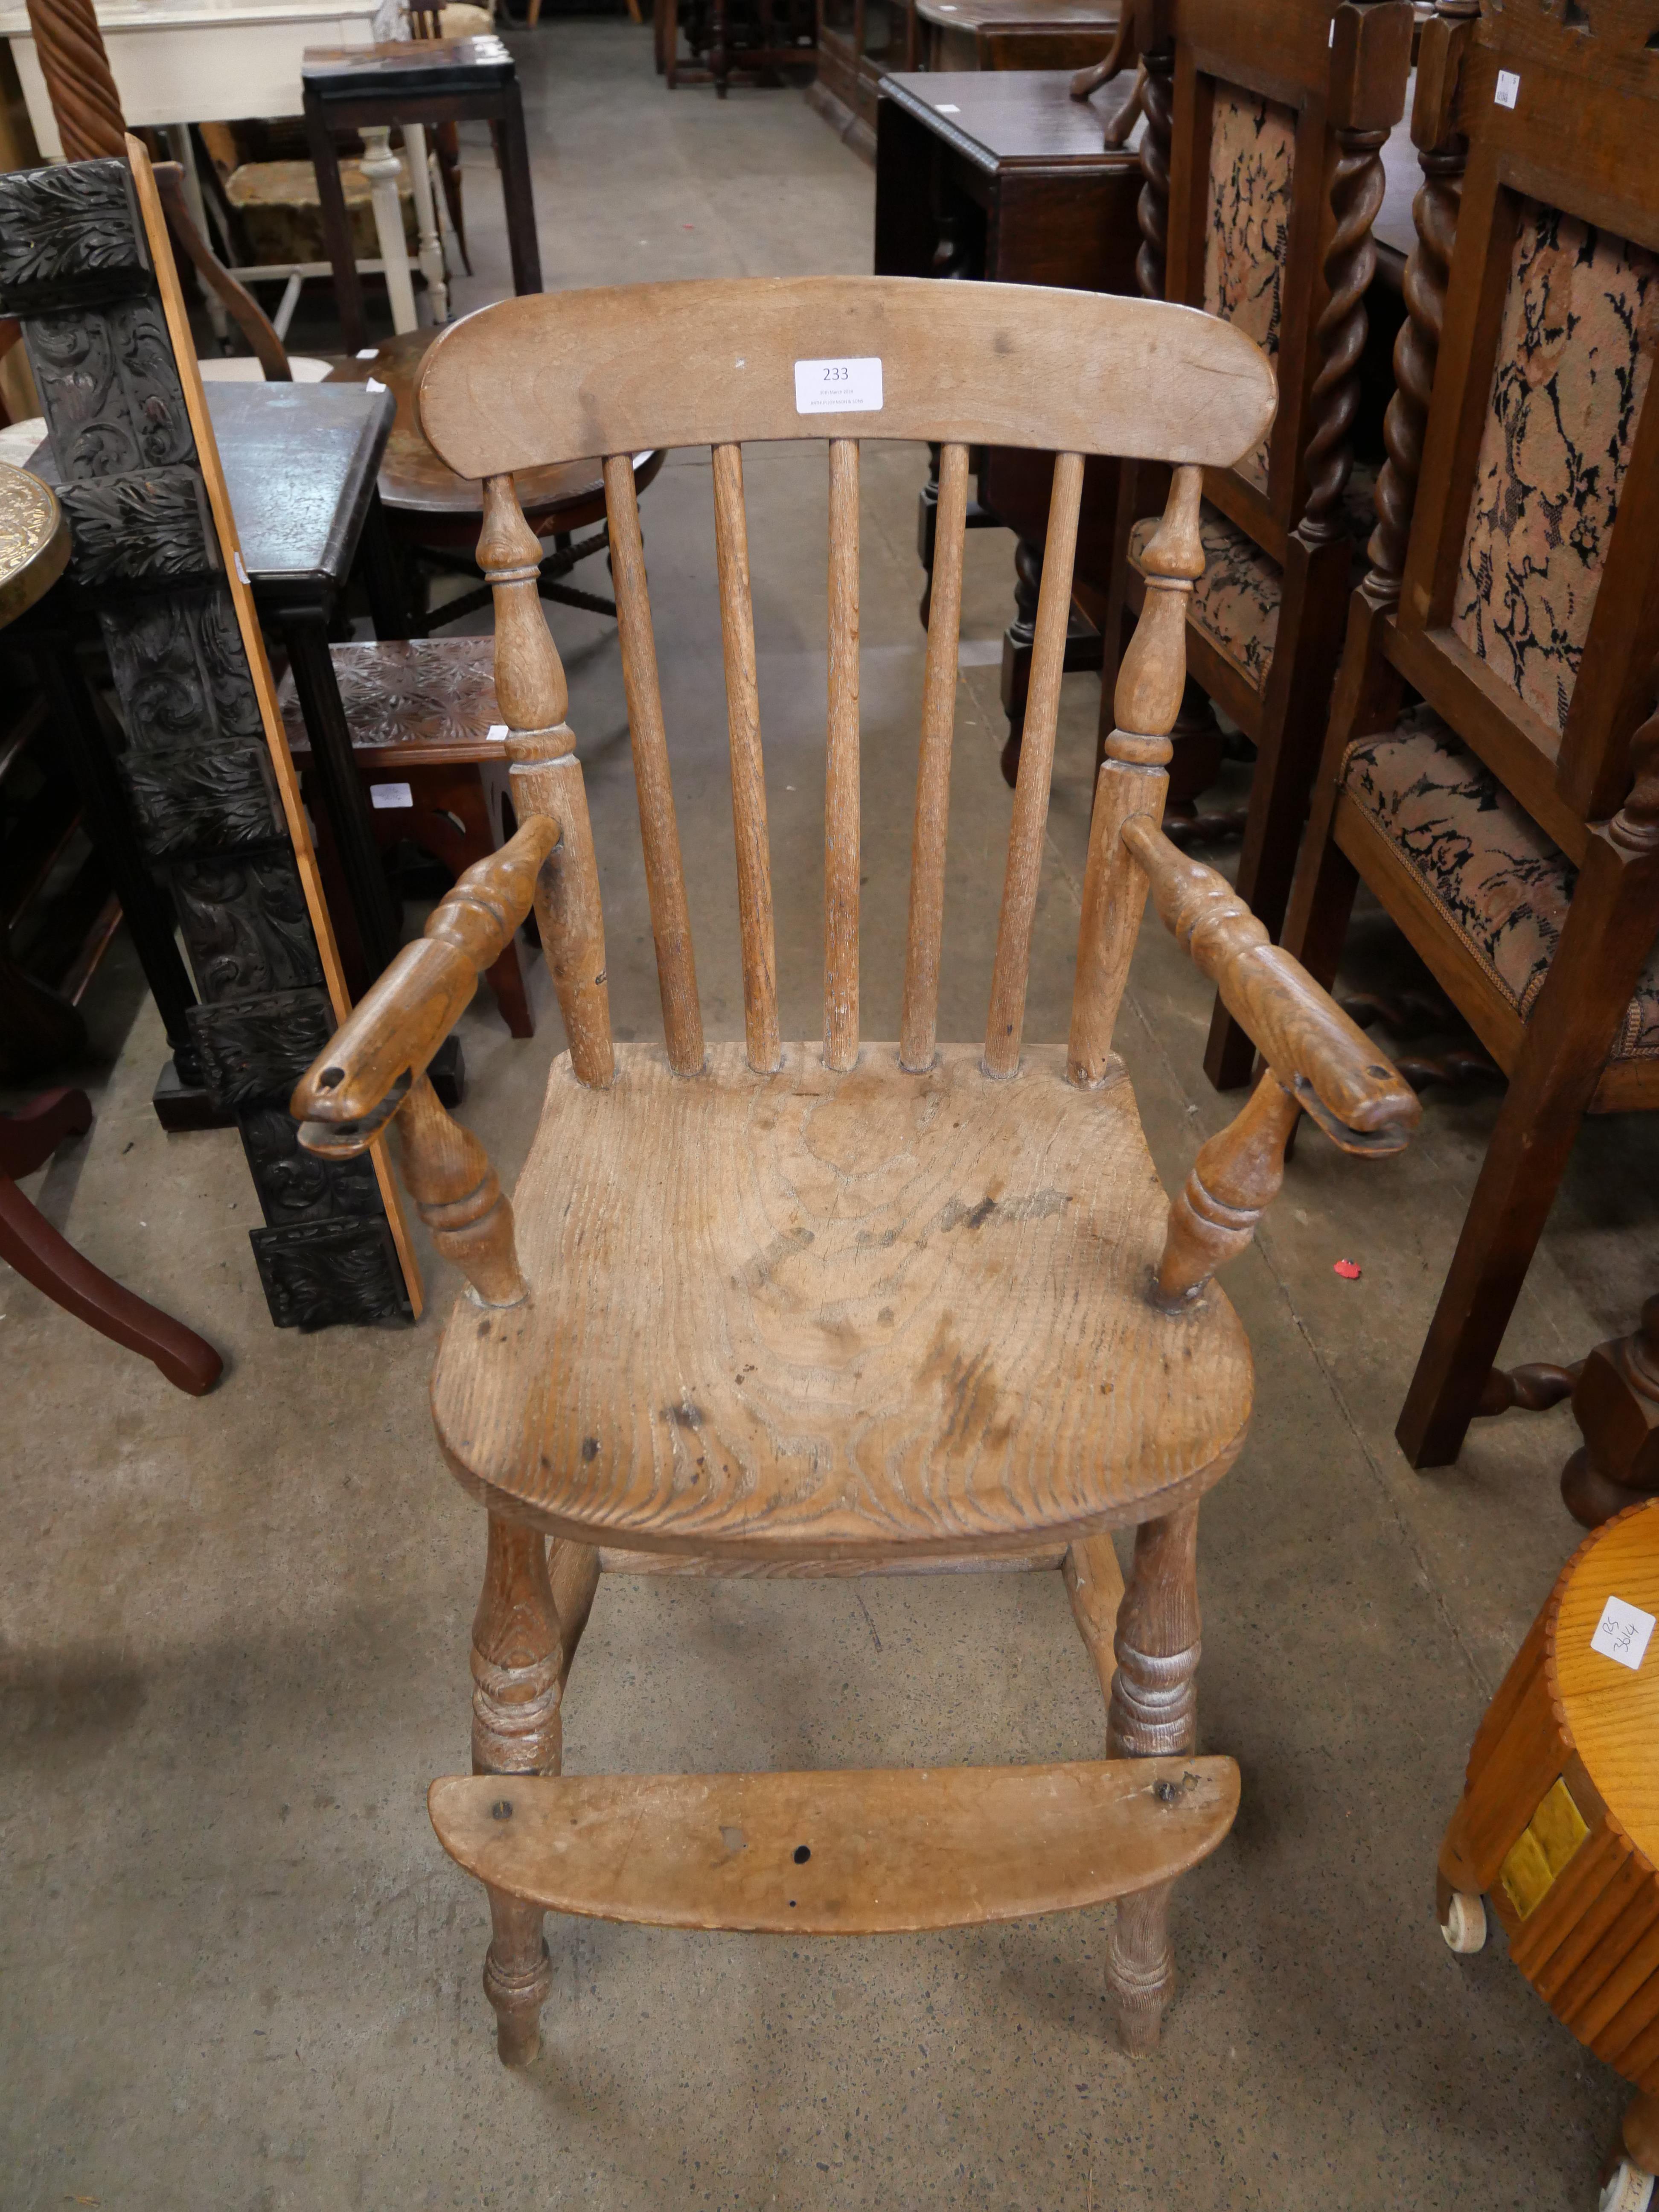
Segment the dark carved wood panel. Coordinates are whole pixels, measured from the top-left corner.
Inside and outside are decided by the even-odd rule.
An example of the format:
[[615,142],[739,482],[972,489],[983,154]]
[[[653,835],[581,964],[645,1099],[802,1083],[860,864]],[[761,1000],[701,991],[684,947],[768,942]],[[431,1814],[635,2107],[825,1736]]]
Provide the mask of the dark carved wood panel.
[[235,1112],[267,1226],[251,1232],[260,1279],[276,1324],[304,1328],[406,1316],[409,1308],[372,1161],[331,1162],[301,1153],[285,1103],[294,1084],[335,1027],[317,943],[274,784],[261,715],[197,459],[194,440],[125,162],[102,159],[0,177],[0,313],[21,319],[73,537],[72,577],[95,603],[126,730],[119,759],[143,853],[169,885],[202,1001],[189,1016],[208,1091],[217,1107]]
[[186,584],[220,573],[222,564],[202,478],[191,468],[165,467],[64,484],[61,500],[74,536],[70,572],[82,587],[93,591],[107,584],[167,586]]
[[309,1330],[337,1324],[373,1322],[407,1315],[392,1233],[383,1216],[374,1220],[318,1220],[251,1231],[256,1261],[271,1316],[278,1326]]
[[378,1218],[382,1207],[372,1161],[365,1155],[342,1163],[326,1163],[299,1146],[298,1125],[288,1113],[276,1107],[257,1107],[245,1110],[238,1118],[241,1140],[268,1223],[278,1227],[310,1220]]
[[284,1102],[300,1076],[328,1042],[335,1025],[327,994],[319,988],[289,991],[214,1006],[202,1005],[191,1011],[190,1023],[201,1059],[204,1081],[215,1107],[226,1111],[258,1103]]

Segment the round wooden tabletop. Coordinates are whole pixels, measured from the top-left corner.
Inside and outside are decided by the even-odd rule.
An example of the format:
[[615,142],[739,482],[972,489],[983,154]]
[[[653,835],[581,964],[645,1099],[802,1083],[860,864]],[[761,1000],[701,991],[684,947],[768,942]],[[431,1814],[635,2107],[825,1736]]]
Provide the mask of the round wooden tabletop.
[[[422,362],[438,332],[423,329],[391,337],[368,357],[345,360],[331,371],[328,382],[379,380],[393,395],[397,412],[380,473],[380,496],[394,525],[416,541],[471,550],[483,520],[481,487],[447,467],[422,433],[416,413],[415,392]],[[605,518],[602,471],[597,460],[518,471],[514,482],[527,520],[538,537],[592,526]],[[641,489],[659,472],[663,455],[655,452],[635,458],[635,485]]]
[[66,568],[70,548],[68,524],[52,490],[29,472],[0,463],[0,628],[11,622],[41,599]]
[[1650,1861],[1659,1862],[1659,1498],[1628,1510],[1597,1530],[1579,1550],[1558,1584],[1549,1634],[1548,1663],[1553,1687],[1576,1749],[1613,1815],[1632,1841]]

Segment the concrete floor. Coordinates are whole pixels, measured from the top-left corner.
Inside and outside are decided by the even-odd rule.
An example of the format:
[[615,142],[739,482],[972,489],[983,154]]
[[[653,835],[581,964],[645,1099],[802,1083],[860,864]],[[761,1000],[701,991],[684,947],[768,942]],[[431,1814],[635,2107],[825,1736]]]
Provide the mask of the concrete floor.
[[[1576,1536],[1553,1484],[1573,1433],[1565,1414],[1479,1427],[1457,1468],[1419,1478],[1401,1461],[1391,1428],[1498,1104],[1494,1092],[1431,1097],[1422,1135],[1404,1159],[1362,1166],[1308,1133],[1267,1230],[1228,1279],[1259,1363],[1253,1441],[1205,1510],[1203,1737],[1242,1761],[1244,1806],[1233,1836],[1176,1895],[1181,1987],[1160,2054],[1133,2063],[1114,2048],[1103,2000],[1108,1911],[955,1935],[815,1945],[549,1923],[556,1975],[540,2062],[524,2077],[499,2069],[478,1977],[487,1929],[482,1895],[441,1856],[425,1820],[425,1784],[467,1759],[467,1644],[483,1529],[430,1441],[423,1386],[454,1279],[428,1255],[432,1311],[418,1329],[299,1336],[270,1328],[246,1244],[253,1200],[233,1134],[164,1139],[146,1103],[163,1043],[125,957],[100,981],[99,1123],[30,1187],[88,1255],[209,1334],[228,1354],[216,1394],[191,1402],[1,1270],[9,1550],[0,1588],[0,2206],[191,2207],[1588,2207],[1622,2089],[1547,2016],[1503,1955],[1452,1960],[1432,1917],[1433,1856],[1479,1715]],[[565,1705],[573,1771],[1094,1756],[1103,1717],[1056,1576],[795,1584],[605,1583]],[[872,179],[791,92],[661,92],[646,33],[620,21],[553,21],[513,40],[526,74],[546,282],[868,267]],[[756,451],[748,473],[786,1034],[818,1027],[825,471],[819,447]],[[712,1036],[742,1033],[706,456],[666,466],[644,510],[706,1018]],[[894,1036],[921,650],[913,532],[920,451],[866,447],[864,512],[865,1035]],[[1658,1187],[1648,1124],[1620,1120],[1584,1137],[1510,1337],[1511,1357],[1568,1358],[1629,1323],[1646,1288]],[[1011,540],[972,538],[952,811],[944,1034],[981,1033],[1006,823],[993,644],[1008,610]],[[659,1022],[614,633],[599,620],[559,616],[601,855],[617,1034],[655,1036]],[[1161,1172],[1171,1184],[1227,1112],[1200,1078],[1207,996],[1156,921],[1147,923],[1120,1031]],[[1062,1037],[1077,920],[1097,684],[1068,678],[1027,1035]],[[486,1000],[465,1018],[471,1121],[507,1176],[522,1159],[559,1026],[549,994],[537,1042],[514,1045]],[[467,190],[479,270],[464,305],[505,289],[499,213],[477,147]]]

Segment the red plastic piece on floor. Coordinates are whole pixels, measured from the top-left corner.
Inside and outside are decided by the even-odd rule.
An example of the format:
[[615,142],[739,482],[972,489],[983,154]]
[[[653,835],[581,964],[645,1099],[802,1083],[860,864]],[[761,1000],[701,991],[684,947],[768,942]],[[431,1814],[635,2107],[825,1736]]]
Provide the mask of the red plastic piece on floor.
[[1358,1280],[1363,1273],[1359,1265],[1349,1260],[1342,1259],[1334,1264],[1334,1273],[1346,1280]]

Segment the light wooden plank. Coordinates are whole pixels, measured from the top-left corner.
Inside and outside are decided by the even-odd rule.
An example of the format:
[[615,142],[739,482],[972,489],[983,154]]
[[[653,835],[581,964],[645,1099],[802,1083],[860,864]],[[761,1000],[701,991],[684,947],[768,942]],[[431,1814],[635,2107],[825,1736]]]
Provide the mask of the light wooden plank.
[[[1191,308],[1146,300],[1024,285],[944,284],[921,279],[821,276],[718,280],[549,293],[498,302],[441,332],[423,366],[418,404],[423,431],[451,467],[467,478],[606,453],[823,435],[829,428],[849,435],[1119,454],[1227,467],[1257,444],[1274,411],[1275,384],[1266,358],[1231,325]],[[798,361],[880,360],[881,409],[827,418],[798,411],[794,371]]]
[[441,1843],[461,1866],[494,1888],[565,1913],[647,1924],[807,1936],[869,1934],[985,1924],[1093,1905],[1173,1879],[1204,1858],[1225,1836],[1237,1811],[1239,1772],[1231,1759],[1213,1757],[1061,1763],[1028,1766],[702,1775],[446,1778],[431,1784],[428,1806]]

